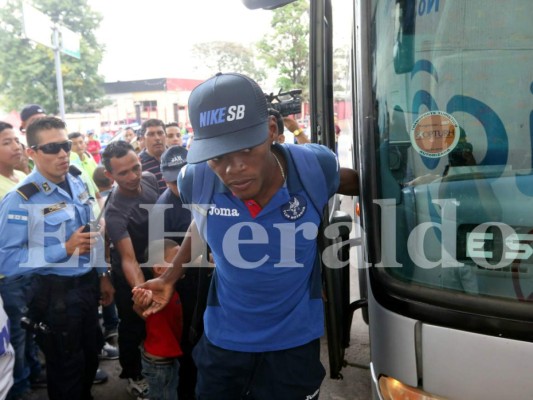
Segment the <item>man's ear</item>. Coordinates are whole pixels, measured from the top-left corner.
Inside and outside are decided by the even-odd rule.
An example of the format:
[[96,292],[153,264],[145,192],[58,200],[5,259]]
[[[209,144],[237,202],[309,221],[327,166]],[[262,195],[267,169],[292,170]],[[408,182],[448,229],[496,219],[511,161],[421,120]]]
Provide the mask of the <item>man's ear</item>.
[[104,175],[113,182],[114,182],[114,179],[111,173],[105,169],[104,171]]
[[29,147],[26,147],[25,151],[27,156],[33,159],[33,155],[37,152],[35,150]]
[[[276,141],[278,135],[278,131],[276,117],[271,115],[268,120],[269,136],[269,141],[271,142]],[[281,134],[283,133],[282,131]]]

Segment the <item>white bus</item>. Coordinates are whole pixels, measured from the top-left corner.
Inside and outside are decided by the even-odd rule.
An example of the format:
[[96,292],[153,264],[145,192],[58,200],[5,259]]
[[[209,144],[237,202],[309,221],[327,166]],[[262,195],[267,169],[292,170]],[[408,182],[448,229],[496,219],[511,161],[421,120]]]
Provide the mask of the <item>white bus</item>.
[[[311,88],[311,127],[313,140],[334,147],[334,115],[339,107],[351,106],[343,112],[343,131],[353,138],[353,163],[360,172],[360,225],[362,237],[360,274],[363,300],[349,305],[348,268],[324,268],[328,297],[327,316],[332,378],[339,374],[343,364],[343,351],[349,342],[350,312],[362,305],[369,324],[373,396],[380,399],[447,399],[474,400],[527,399],[533,396],[533,177],[533,2],[529,0],[311,0]],[[242,0],[250,7],[279,6],[291,0]],[[349,92],[337,93],[335,87],[340,75],[350,79]],[[339,51],[347,56],[344,64],[334,57]]]

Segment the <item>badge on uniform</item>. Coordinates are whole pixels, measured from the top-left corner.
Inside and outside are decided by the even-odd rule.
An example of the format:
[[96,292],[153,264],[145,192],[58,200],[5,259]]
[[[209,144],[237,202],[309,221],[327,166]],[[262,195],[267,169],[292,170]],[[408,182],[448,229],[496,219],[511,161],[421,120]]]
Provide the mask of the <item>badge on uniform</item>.
[[59,202],[61,203],[57,203],[44,208],[43,211],[43,215],[45,216],[54,212],[58,211],[67,207],[67,206],[66,202]]
[[42,187],[45,192],[49,192],[51,189],[50,185],[46,182],[43,182],[41,186],[42,186]]
[[303,196],[297,195],[292,195],[288,203],[281,207],[281,211],[284,217],[289,220],[293,221],[298,219],[302,217],[306,211],[307,205],[307,201]]
[[85,191],[78,195],[78,198],[81,203],[85,203],[89,198],[89,195],[87,191]]
[[14,210],[9,210],[8,213],[7,219],[7,223],[21,224],[26,225],[28,222],[28,212],[26,211]]

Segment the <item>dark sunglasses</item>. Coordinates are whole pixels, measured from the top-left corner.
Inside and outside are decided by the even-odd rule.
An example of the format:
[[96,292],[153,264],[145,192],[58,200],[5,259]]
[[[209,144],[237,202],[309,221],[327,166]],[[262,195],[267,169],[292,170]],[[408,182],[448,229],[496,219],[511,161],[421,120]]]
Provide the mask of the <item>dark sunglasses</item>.
[[29,147],[35,151],[40,150],[46,154],[56,154],[63,150],[68,153],[71,149],[72,147],[72,143],[69,139],[68,141],[60,142],[55,142],[49,143],[42,145],[36,145]]

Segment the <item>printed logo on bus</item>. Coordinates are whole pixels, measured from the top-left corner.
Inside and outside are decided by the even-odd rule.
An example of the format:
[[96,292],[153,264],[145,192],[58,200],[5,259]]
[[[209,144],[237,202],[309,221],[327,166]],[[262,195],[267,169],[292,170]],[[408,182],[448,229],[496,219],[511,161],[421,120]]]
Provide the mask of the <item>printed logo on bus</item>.
[[460,135],[459,125],[453,116],[445,112],[439,111],[429,111],[418,117],[412,126],[410,134],[410,139],[414,149],[423,156],[430,158],[439,158],[445,156],[453,150],[459,141]]

